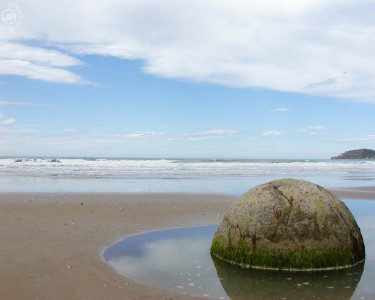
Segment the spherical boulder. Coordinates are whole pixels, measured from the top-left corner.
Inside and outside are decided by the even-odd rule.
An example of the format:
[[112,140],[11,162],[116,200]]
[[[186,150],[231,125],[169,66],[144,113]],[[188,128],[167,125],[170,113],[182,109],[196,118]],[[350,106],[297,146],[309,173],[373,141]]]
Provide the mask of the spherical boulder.
[[268,269],[299,270],[312,270],[348,267],[363,261],[365,257],[365,248],[360,230],[353,216],[344,203],[329,191],[320,186],[303,180],[287,179],[281,179],[257,186],[244,194],[232,205],[225,215],[215,234],[211,247],[211,254],[226,261],[243,266]]

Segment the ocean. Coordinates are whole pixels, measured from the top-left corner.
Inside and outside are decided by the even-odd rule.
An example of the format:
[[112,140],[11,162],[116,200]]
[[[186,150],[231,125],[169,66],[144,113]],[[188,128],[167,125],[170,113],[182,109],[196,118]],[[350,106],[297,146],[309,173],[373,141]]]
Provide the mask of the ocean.
[[5,157],[0,159],[0,192],[66,192],[143,193],[165,192],[172,193],[222,193],[239,195],[255,185],[276,179],[287,177],[308,180],[328,188],[371,185],[375,179],[375,161],[369,160],[326,160],[272,159],[139,159],[117,158],[19,158]]

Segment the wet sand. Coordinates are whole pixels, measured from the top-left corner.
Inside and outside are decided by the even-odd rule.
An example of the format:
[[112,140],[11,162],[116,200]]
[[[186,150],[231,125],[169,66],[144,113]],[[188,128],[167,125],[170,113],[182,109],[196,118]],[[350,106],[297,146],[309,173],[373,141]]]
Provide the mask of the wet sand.
[[119,276],[103,262],[100,255],[101,250],[123,237],[136,233],[160,229],[196,225],[217,224],[221,219],[223,213],[236,197],[231,196],[175,194],[135,194],[18,194],[0,194],[0,299],[176,299],[185,299],[189,297],[147,287]]
[[[2,193],[0,199],[0,299],[192,299],[190,297],[148,287],[119,276],[103,262],[100,255],[102,250],[123,237],[142,232],[162,229],[200,225],[217,224],[221,221],[224,212],[237,197],[225,195],[171,194],[96,194]],[[334,192],[343,198],[356,199],[375,199],[375,188],[351,188],[350,191],[335,188]]]
[[356,199],[371,200],[375,200],[375,187],[370,186],[372,187],[360,187],[340,188],[336,188],[330,189],[333,193],[341,199]]

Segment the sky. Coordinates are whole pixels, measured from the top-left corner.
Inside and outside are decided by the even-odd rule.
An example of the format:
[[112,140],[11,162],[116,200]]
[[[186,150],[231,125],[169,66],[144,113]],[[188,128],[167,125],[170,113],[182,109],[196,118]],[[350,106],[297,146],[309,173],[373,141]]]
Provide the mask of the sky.
[[346,150],[375,147],[375,7],[374,0],[265,0],[261,1],[161,0],[21,1],[0,1],[0,156],[104,157],[203,158],[329,158]]

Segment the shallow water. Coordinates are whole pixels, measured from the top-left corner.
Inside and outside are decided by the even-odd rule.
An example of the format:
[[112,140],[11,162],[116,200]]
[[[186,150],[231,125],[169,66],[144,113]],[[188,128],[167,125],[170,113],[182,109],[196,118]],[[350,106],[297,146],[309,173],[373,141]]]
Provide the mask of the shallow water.
[[209,251],[211,241],[217,226],[206,226],[176,229],[151,232],[127,238],[106,249],[102,257],[116,271],[124,276],[147,285],[172,291],[209,298],[222,299],[375,299],[375,287],[373,283],[375,276],[375,237],[373,233],[375,229],[375,202],[360,200],[347,200],[345,202],[355,217],[364,237],[366,248],[366,263],[347,269],[332,271],[306,272],[267,271],[246,269],[240,268],[211,257]]
[[372,185],[375,180],[375,174],[361,175],[357,174],[353,175],[343,174],[292,174],[274,175],[235,176],[214,176],[210,175],[170,177],[140,178],[136,177],[122,178],[94,178],[49,176],[36,176],[12,175],[0,176],[0,192],[48,192],[105,193],[208,193],[240,195],[255,186],[270,181],[286,177],[307,180],[325,187],[326,188],[343,187],[347,188]]

